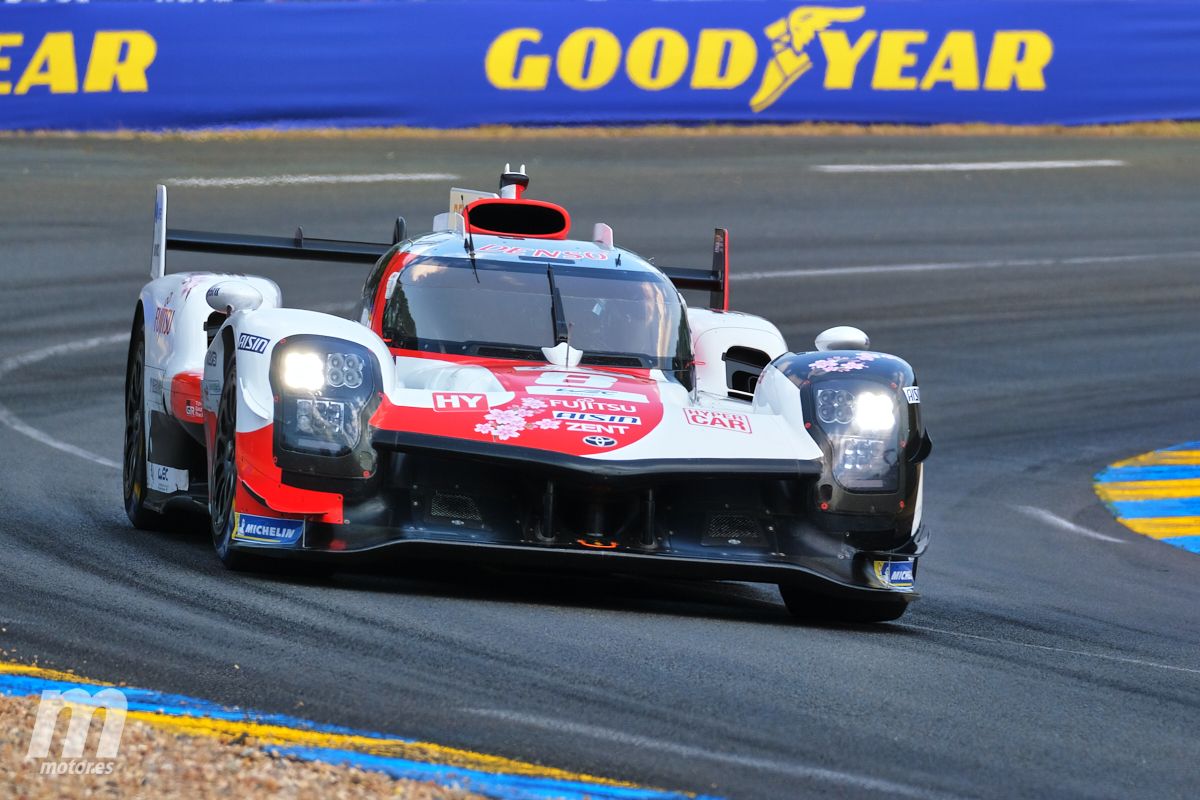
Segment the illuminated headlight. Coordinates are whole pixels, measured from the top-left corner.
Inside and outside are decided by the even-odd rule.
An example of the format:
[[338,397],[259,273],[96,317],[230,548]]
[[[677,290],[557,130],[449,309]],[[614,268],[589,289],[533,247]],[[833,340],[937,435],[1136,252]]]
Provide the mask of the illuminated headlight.
[[853,419],[855,430],[867,432],[871,431],[886,432],[896,428],[896,402],[894,397],[878,392],[862,392],[855,398],[855,409]]
[[898,402],[895,395],[880,389],[877,383],[850,381],[836,381],[815,390],[816,417],[821,429],[829,440],[832,460],[831,471],[834,478],[841,486],[852,491],[894,492],[898,484],[899,439],[898,434]]
[[277,366],[277,378],[282,389],[279,400],[279,418],[282,447],[289,451],[334,457],[346,456],[361,444],[367,407],[375,393],[375,374],[373,357],[365,348],[340,340],[306,336],[285,344]]
[[846,389],[817,389],[817,416],[823,425],[849,425],[853,422],[853,428],[859,431],[875,431],[884,432],[892,430],[896,425],[896,403],[894,398],[880,392],[865,391],[856,394]]
[[312,352],[289,352],[283,357],[281,378],[285,386],[290,389],[317,392],[325,386],[325,376],[324,365],[319,355]]
[[325,387],[357,389],[363,384],[366,361],[362,356],[354,353],[329,353],[322,359],[321,355],[313,352],[289,352],[284,356],[282,368],[282,380],[285,386],[290,389],[317,392]]
[[896,444],[884,440],[851,436],[838,438],[833,472],[835,479],[847,489],[873,491],[894,491],[896,487]]

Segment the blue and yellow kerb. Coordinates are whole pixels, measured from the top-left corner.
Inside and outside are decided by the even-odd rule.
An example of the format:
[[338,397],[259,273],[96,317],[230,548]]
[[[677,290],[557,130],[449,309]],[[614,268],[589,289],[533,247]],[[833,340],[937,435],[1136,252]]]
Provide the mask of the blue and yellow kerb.
[[[264,750],[282,757],[341,765],[382,772],[394,778],[426,781],[466,789],[486,796],[506,800],[717,800],[685,793],[667,791],[428,742],[322,724],[293,717],[223,706],[201,699],[143,689],[120,686],[128,702],[127,718],[184,735],[213,737],[228,741],[248,738]],[[71,674],[22,664],[0,662],[0,696],[37,697],[47,690],[65,692],[79,687],[90,693],[107,685]]]
[[1196,553],[1200,553],[1200,441],[1192,441],[1115,463],[1095,476],[1095,491],[1121,523],[1135,532]]

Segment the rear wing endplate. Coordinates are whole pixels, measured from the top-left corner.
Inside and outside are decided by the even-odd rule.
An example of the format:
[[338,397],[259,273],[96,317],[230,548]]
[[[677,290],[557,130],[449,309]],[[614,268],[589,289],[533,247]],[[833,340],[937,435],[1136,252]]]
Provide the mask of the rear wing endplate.
[[729,310],[729,257],[728,248],[729,234],[727,229],[719,228],[714,230],[714,238],[711,270],[706,271],[697,269],[666,267],[660,269],[672,282],[677,288],[708,291],[710,308],[723,311]]
[[166,236],[167,232],[166,225],[166,186],[157,184],[156,191],[156,199],[154,217],[154,232],[152,252],[151,275],[152,280],[165,276]]

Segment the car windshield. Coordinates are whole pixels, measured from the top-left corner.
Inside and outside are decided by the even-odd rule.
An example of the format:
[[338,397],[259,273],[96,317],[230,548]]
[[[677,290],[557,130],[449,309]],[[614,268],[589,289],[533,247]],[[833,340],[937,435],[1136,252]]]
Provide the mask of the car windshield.
[[541,348],[556,345],[554,306],[547,270],[551,267],[567,325],[570,345],[584,352],[582,363],[681,370],[690,363],[690,338],[680,297],[671,283],[657,273],[600,266],[583,267],[543,261],[513,262],[463,258],[432,257],[416,260],[403,269],[384,313],[383,334],[393,346],[413,350],[544,361]]

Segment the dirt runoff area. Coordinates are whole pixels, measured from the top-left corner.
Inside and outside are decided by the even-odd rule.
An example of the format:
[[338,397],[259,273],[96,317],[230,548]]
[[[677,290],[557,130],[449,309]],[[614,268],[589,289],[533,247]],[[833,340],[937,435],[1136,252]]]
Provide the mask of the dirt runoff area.
[[[323,800],[388,797],[409,800],[472,800],[480,795],[415,781],[395,780],[383,774],[347,767],[276,757],[256,747],[250,738],[227,741],[214,737],[181,735],[134,719],[126,719],[118,757],[109,761],[95,759],[102,726],[93,723],[84,751],[85,759],[56,759],[67,729],[69,714],[60,714],[50,758],[27,760],[40,698],[0,696],[0,796],[22,800],[58,800],[62,798],[138,798],[204,800],[208,798],[319,798]],[[56,770],[57,764],[66,764],[65,774],[41,774]]]

